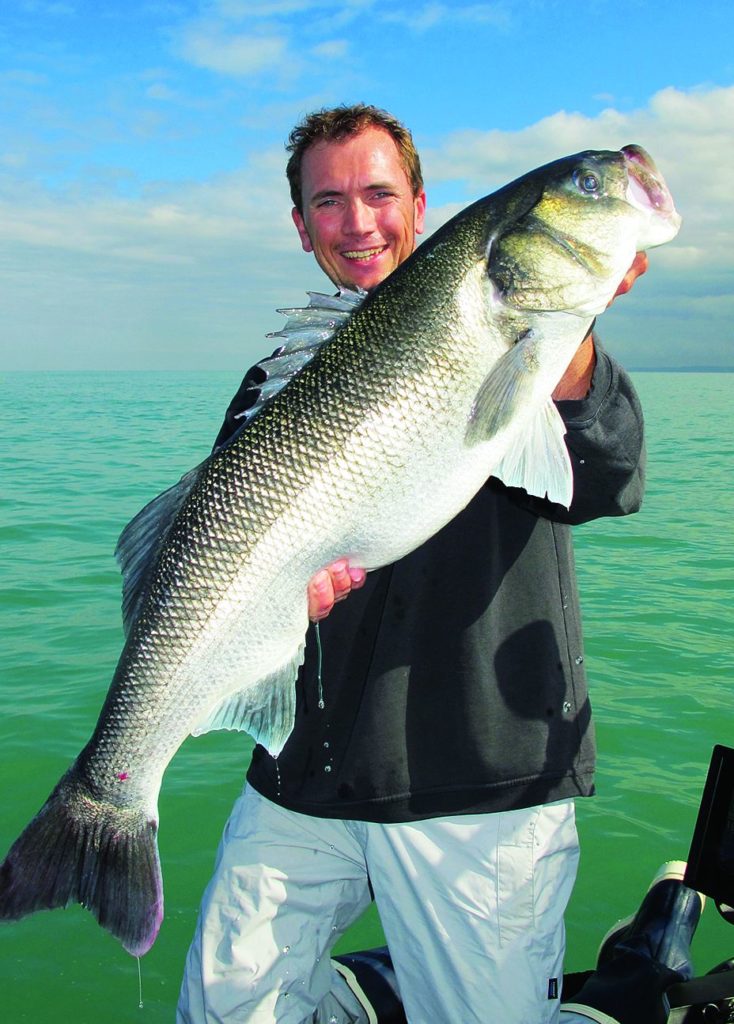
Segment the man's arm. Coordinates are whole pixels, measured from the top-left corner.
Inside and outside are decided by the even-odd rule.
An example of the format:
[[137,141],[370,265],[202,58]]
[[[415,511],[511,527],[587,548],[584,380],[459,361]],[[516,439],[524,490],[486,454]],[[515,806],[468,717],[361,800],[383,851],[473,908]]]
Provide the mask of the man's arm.
[[[596,362],[592,333],[590,331],[579,347],[561,380],[552,394],[553,400],[581,400],[588,394]],[[636,253],[635,259],[616,291],[609,305],[619,296],[628,292],[632,287],[637,279],[647,271],[649,262],[645,252]]]

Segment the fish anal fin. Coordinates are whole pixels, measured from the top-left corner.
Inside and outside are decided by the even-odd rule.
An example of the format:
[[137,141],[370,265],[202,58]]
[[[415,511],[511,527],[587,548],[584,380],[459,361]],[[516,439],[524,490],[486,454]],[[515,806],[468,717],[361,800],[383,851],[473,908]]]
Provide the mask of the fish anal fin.
[[303,660],[305,646],[302,642],[295,655],[276,671],[246,689],[227,696],[191,732],[195,736],[219,729],[246,731],[259,743],[266,747],[273,756],[279,754],[292,730],[295,716],[296,694],[295,683],[298,669]]

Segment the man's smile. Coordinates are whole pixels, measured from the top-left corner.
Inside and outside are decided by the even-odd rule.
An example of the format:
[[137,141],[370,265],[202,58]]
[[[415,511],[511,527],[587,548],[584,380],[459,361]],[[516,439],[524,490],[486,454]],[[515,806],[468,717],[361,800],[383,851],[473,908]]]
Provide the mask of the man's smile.
[[364,250],[354,250],[344,251],[340,254],[345,258],[352,260],[365,260],[382,253],[389,247],[386,244],[381,246]]

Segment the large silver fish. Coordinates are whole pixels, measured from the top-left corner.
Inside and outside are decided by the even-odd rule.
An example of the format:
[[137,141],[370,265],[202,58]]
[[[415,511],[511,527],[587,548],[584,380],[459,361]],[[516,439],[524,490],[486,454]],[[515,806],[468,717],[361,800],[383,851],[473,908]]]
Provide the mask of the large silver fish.
[[187,735],[217,728],[244,728],[277,755],[292,728],[296,670],[302,658],[307,621],[306,583],[317,570],[341,557],[368,569],[395,561],[425,541],[464,507],[490,474],[568,506],[573,491],[562,420],[549,397],[595,317],[604,310],[637,251],[672,240],[681,222],[665,183],[644,150],[630,145],[619,152],[583,152],[538,169],[466,209],[441,229],[370,295],[315,296],[307,311],[290,310],[281,355],[265,364],[270,376],[260,401],[234,439],[143,510],[125,529],[117,548],[124,575],[125,645],[93,735],[0,867],[0,917],[12,920],[39,909],[80,902],[136,956],[154,943],[164,913],[157,843],[157,795],[168,763]]

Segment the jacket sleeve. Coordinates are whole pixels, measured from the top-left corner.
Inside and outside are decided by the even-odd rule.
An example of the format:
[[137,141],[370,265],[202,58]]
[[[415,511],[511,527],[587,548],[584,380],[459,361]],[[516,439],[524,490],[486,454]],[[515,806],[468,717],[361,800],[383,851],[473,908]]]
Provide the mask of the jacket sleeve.
[[595,336],[596,364],[589,393],[584,399],[576,401],[558,401],[557,406],[567,428],[566,441],[573,469],[574,491],[570,509],[513,489],[513,496],[517,503],[543,517],[570,524],[577,524],[606,516],[621,516],[633,513],[640,508],[644,491],[646,459],[643,416],[640,402],[629,375],[603,348]]

